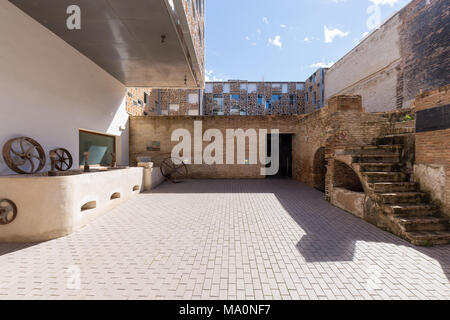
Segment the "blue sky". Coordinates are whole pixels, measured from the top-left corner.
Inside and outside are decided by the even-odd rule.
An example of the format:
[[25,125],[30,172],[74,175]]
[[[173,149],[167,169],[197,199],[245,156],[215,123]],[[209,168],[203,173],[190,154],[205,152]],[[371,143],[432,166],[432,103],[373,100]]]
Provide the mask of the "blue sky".
[[255,81],[261,81],[263,77],[267,81],[304,81],[320,66],[329,65],[337,61],[362,40],[363,36],[407,4],[410,0],[225,0],[206,0],[206,63],[207,81],[237,79]]

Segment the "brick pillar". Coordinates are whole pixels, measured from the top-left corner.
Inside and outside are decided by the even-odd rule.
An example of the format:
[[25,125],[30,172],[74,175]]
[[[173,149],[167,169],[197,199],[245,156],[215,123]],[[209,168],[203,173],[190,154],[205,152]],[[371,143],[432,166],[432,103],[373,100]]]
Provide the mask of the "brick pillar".
[[332,113],[334,112],[343,111],[355,111],[364,112],[364,110],[362,106],[362,97],[359,95],[340,95],[332,97],[328,101],[328,111]]
[[443,87],[424,93],[418,95],[412,104],[413,109],[416,113],[416,138],[415,153],[416,159],[414,167],[415,179],[420,183],[423,190],[429,192],[434,200],[442,205],[443,213],[450,217],[450,84]]

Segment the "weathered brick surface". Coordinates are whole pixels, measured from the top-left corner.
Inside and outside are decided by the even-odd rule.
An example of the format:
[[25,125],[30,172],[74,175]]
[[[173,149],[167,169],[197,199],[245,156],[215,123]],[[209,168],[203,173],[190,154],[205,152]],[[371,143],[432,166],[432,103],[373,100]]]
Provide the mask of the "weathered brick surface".
[[450,216],[450,129],[442,130],[427,132],[416,133],[416,164],[423,164],[436,166],[440,165],[444,167],[446,175],[445,184],[446,196],[443,210]]
[[[87,227],[67,237],[39,244],[0,244],[0,299],[138,299],[229,300],[295,299],[368,299],[446,299],[450,296],[449,271],[450,260],[449,247],[417,248],[323,201],[323,194],[298,182],[285,180],[239,181],[222,180],[212,181],[195,180],[176,184],[165,183],[151,193],[141,194],[96,220]],[[80,287],[76,288],[78,274]]]
[[448,44],[448,36],[450,33],[450,28],[449,5],[448,0],[436,0],[432,1],[424,0],[413,0],[403,9],[399,13],[402,23],[399,31],[400,35],[400,43],[402,59],[402,69],[404,80],[403,96],[405,101],[412,101],[421,90],[425,91],[450,84],[450,47]]
[[[202,136],[207,129],[219,129],[223,136],[224,164],[226,159],[226,129],[242,129],[245,131],[249,129],[266,129],[279,129],[281,133],[295,133],[299,116],[287,117],[263,116],[244,116],[240,117],[228,116],[204,117],[180,117],[139,117],[131,118],[130,135],[130,151],[131,161],[135,160],[137,156],[145,155],[150,156],[157,165],[163,160],[171,155],[172,148],[177,145],[178,141],[171,142],[171,135],[174,130],[182,128],[188,130],[191,134],[193,140],[194,136],[194,121],[202,121]],[[193,145],[192,150],[192,159],[182,159],[190,163],[189,168],[190,176],[194,178],[213,178],[217,179],[226,178],[263,178],[260,173],[260,169],[263,165],[225,165],[195,165],[193,159],[195,150]],[[161,147],[161,151],[147,151],[147,147],[151,141],[160,141]],[[249,145],[247,142],[246,147],[247,160],[248,159]],[[211,142],[202,142],[203,149]],[[236,160],[237,147],[235,147],[235,158]],[[192,142],[194,146],[194,139]]]
[[[450,217],[450,129],[425,132],[420,132],[416,133],[415,153],[416,159],[416,164],[421,164],[435,166],[443,166],[446,174],[445,185],[445,195],[443,211]],[[450,85],[448,85],[443,87],[423,93],[417,96],[413,104],[415,112],[436,107],[450,103]]]
[[430,91],[424,92],[416,96],[416,99],[412,103],[412,107],[416,112],[419,111],[448,104],[450,103],[450,84]]
[[[132,117],[130,121],[130,162],[135,161],[136,157],[144,155],[149,156],[157,163],[170,156],[173,147],[179,143],[171,141],[171,135],[174,130],[183,128],[189,131],[193,137],[193,131],[194,121],[203,121],[203,133],[209,129],[218,129],[222,132],[224,139],[224,159],[226,158],[225,137],[225,129],[269,129],[267,130],[278,129],[280,133],[293,134],[293,146],[292,161],[294,178],[311,186],[315,186],[315,156],[321,146],[330,149],[337,145],[354,145],[369,144],[383,132],[387,120],[379,116],[361,112],[361,99],[357,97],[338,97],[332,109],[325,108],[307,115],[279,116],[219,116],[197,117]],[[189,165],[191,177],[196,178],[262,178],[260,172],[261,165]],[[152,141],[161,141],[161,151],[146,151]],[[204,149],[210,142],[203,142]]]

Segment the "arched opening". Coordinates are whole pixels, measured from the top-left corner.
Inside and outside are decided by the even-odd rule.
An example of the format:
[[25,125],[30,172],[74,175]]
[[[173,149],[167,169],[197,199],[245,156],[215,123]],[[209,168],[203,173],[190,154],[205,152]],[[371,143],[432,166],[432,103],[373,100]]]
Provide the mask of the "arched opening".
[[314,159],[313,167],[314,183],[314,188],[320,191],[325,192],[325,179],[327,170],[326,168],[325,151],[325,147],[320,147],[315,154]]
[[334,165],[333,182],[333,187],[343,188],[351,191],[358,192],[365,192],[358,176],[352,168],[343,162],[336,160]]
[[92,201],[90,202],[89,202],[85,204],[81,207],[81,211],[83,211],[81,212],[91,210],[96,208],[97,204],[96,201]]
[[110,200],[112,200],[119,199],[121,196],[122,195],[118,192],[114,193],[113,193],[110,198]]

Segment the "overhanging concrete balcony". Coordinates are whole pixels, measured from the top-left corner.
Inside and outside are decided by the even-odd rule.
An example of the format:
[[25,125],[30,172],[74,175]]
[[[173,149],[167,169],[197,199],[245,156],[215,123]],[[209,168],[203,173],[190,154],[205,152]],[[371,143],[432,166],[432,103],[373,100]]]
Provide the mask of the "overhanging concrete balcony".
[[[202,37],[195,36],[203,33],[203,12],[193,13],[197,8],[189,6],[184,0],[23,0],[9,0],[15,5],[68,43],[128,87],[171,87],[204,88],[204,47]],[[67,8],[72,5],[76,5],[80,8],[81,30],[70,30],[67,26],[67,19],[71,16],[67,12]]]

